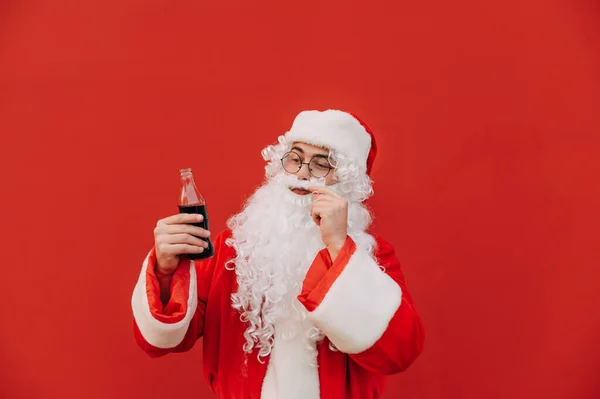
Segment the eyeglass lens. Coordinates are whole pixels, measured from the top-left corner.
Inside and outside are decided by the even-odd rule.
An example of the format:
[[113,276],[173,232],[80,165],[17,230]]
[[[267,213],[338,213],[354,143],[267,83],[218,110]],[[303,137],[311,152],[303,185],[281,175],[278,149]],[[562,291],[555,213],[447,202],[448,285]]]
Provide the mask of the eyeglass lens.
[[[326,158],[321,156],[314,156],[310,161],[308,165],[309,171],[314,177],[324,177],[330,172],[331,166]],[[301,157],[297,154],[293,152],[288,152],[282,159],[282,163],[285,170],[289,173],[295,174],[299,172],[303,164]]]

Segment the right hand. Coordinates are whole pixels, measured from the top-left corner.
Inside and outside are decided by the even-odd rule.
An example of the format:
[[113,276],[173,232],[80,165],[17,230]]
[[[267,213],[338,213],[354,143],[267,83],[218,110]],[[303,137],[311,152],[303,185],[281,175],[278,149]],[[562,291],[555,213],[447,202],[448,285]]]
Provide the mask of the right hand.
[[180,255],[202,253],[209,243],[197,237],[207,238],[211,235],[209,231],[199,227],[189,224],[201,222],[204,217],[200,214],[189,214],[181,213],[159,220],[154,231],[156,255],[157,259],[157,273],[166,276],[170,275],[174,273],[179,263]]

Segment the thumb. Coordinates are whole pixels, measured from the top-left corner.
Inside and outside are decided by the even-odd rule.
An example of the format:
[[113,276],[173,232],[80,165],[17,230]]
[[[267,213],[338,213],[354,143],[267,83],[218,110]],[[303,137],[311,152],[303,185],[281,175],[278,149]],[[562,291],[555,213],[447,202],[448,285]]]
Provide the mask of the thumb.
[[319,226],[320,226],[321,219],[320,216],[311,209],[310,213],[311,217],[315,223]]

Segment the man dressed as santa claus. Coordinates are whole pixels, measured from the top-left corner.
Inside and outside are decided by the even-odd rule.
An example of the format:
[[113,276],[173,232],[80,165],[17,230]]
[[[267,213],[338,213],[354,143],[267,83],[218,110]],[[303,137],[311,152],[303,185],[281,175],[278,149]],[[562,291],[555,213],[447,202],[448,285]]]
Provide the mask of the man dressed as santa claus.
[[363,203],[372,193],[371,169],[376,153],[375,139],[368,127],[353,114],[335,110],[301,112],[295,119],[290,130],[276,144],[265,149],[266,181],[249,199],[241,212],[229,219],[227,229],[213,239],[215,256],[202,261],[190,261],[186,254],[199,253],[205,249],[209,232],[191,224],[201,221],[201,215],[179,214],[160,220],[155,230],[155,244],[145,260],[132,297],[135,339],[142,349],[152,357],[190,350],[199,338],[203,338],[203,368],[205,380],[220,399],[368,399],[380,397],[388,375],[405,371],[421,353],[424,337],[422,321],[415,309],[392,245],[369,231],[370,213]]

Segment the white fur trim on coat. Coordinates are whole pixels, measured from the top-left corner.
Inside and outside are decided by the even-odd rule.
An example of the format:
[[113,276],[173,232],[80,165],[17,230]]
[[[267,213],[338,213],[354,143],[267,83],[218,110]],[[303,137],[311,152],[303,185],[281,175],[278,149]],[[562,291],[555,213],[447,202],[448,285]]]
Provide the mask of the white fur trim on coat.
[[[287,319],[278,321],[275,326],[275,338],[266,373],[262,386],[261,399],[320,399],[320,386],[317,362],[317,348],[315,342],[308,342],[307,334],[312,325],[308,320],[301,322],[289,316]],[[281,331],[289,331],[294,330],[295,334],[291,336]],[[295,306],[303,306],[297,302]],[[313,350],[308,350],[309,345]]]
[[[144,339],[152,346],[163,349],[171,348],[175,347],[182,342],[188,329],[189,325],[197,307],[197,289],[196,274],[194,263],[190,261],[190,267],[189,271],[190,275],[189,294],[187,304],[187,311],[184,317],[181,321],[174,323],[164,323],[156,319],[151,312],[147,294],[146,281],[146,275],[148,266],[149,255],[145,260],[132,296],[132,308],[135,321]],[[159,296],[159,293],[153,294]]]
[[285,137],[290,141],[295,142],[302,142],[334,150],[343,154],[357,161],[361,166],[366,167],[367,161],[371,147],[371,137],[359,121],[350,114],[339,110],[331,110],[321,111],[311,110],[300,112],[295,119],[290,130],[286,133]]
[[375,261],[363,250],[357,249],[342,272],[331,287],[321,303],[308,317],[326,335],[336,348],[345,353],[354,354],[362,352],[370,348],[382,336],[401,303],[402,295],[401,288],[392,278],[382,271]]

